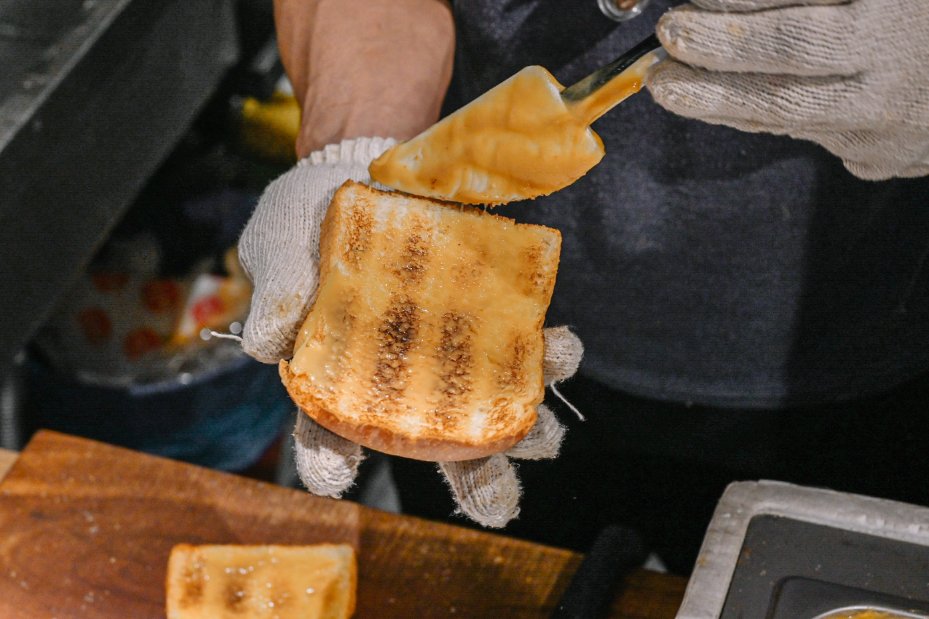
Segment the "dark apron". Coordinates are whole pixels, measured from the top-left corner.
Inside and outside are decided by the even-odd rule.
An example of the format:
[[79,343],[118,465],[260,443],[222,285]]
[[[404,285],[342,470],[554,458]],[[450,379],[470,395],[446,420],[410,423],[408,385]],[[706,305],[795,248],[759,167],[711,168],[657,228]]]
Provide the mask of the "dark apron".
[[[713,126],[668,114],[643,93],[622,104],[595,124],[608,150],[603,162],[575,185],[550,197],[501,209],[507,215],[560,228],[564,239],[558,281],[547,323],[573,325],[587,346],[580,376],[561,389],[589,418],[583,424],[549,396],[549,401],[570,428],[559,460],[521,464],[519,473],[525,487],[521,515],[504,532],[584,551],[600,527],[616,521],[639,530],[675,571],[688,572],[714,507],[726,484],[736,479],[771,478],[928,504],[929,382],[922,376],[929,364],[929,180],[868,183],[851,177],[836,158],[812,143]],[[454,3],[458,36],[456,67],[447,107],[453,110],[528,64],[542,64],[567,86],[648,35],[669,2],[657,0],[638,18],[618,25],[602,16],[595,0],[458,0]],[[395,467],[404,510],[436,518],[451,516],[453,506],[432,465],[397,459]]]
[[[845,171],[839,160],[817,145],[782,137],[745,133],[678,117],[664,111],[645,92],[625,102],[594,124],[608,151],[602,163],[573,186],[550,197],[501,209],[512,217],[554,226],[564,234],[563,255],[548,323],[574,325],[587,346],[583,373],[616,389],[665,400],[728,406],[766,407],[854,397],[890,387],[929,369],[929,179],[874,183],[860,181]],[[595,0],[459,0],[455,3],[458,37],[455,73],[447,107],[462,105],[526,65],[542,64],[567,86],[612,59],[648,35],[670,2],[655,0],[641,16],[620,25],[602,16]]]

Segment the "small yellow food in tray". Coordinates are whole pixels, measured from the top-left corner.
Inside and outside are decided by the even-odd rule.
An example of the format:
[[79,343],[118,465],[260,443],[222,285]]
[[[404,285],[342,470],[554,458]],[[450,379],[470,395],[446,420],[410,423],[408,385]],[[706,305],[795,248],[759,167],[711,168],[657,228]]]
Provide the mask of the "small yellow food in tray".
[[918,619],[926,615],[907,613],[903,614],[893,611],[873,609],[852,608],[845,609],[821,616],[815,619]]

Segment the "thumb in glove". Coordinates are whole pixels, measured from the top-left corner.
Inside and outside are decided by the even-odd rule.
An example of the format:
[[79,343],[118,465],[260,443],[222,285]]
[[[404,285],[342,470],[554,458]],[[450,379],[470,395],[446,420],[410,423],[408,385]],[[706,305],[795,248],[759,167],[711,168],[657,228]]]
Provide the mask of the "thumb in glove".
[[242,265],[254,285],[251,308],[243,330],[243,347],[246,353],[262,362],[273,363],[290,356],[298,329],[315,297],[318,279],[320,225],[335,191],[348,179],[371,182],[367,169],[370,162],[396,142],[392,139],[378,138],[359,138],[346,140],[312,153],[268,186],[261,198],[239,241],[239,254]]

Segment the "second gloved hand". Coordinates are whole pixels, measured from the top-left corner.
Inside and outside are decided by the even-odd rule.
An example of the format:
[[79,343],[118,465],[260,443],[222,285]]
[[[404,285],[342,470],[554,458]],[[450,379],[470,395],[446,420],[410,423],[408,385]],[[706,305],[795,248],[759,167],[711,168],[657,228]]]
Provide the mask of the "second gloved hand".
[[693,4],[667,12],[658,23],[658,36],[673,59],[656,67],[648,86],[657,103],[677,114],[747,131],[782,134],[819,143],[840,158],[853,174],[869,180],[929,175],[929,2],[918,0],[693,0]]
[[[320,226],[334,193],[347,179],[371,183],[366,167],[395,141],[381,138],[359,138],[341,142],[311,154],[267,187],[239,242],[239,256],[254,285],[252,305],[243,333],[243,349],[258,360],[273,364],[291,356],[296,335],[314,300],[318,284]],[[476,460],[438,463],[460,510],[484,526],[502,527],[518,514],[520,488],[509,458],[536,459],[556,457],[564,431],[550,410],[541,404],[537,409],[538,421],[526,437],[506,453]],[[299,411],[294,435],[297,470],[305,486],[315,494],[338,497],[353,484],[362,455],[361,447],[323,428]],[[545,384],[562,381],[576,372],[583,350],[580,340],[565,327],[545,330]]]

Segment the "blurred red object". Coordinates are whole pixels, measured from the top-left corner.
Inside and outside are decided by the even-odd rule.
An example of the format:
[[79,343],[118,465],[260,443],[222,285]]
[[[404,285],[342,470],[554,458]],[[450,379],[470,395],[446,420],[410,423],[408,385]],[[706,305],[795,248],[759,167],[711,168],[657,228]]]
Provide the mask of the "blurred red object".
[[166,279],[157,279],[147,282],[142,289],[142,299],[145,306],[148,310],[154,313],[158,313],[173,312],[179,307],[181,295],[181,289],[178,283],[172,280]]
[[129,280],[129,276],[127,273],[109,272],[100,272],[92,274],[91,279],[93,284],[96,289],[102,292],[111,292],[118,291],[125,287]]
[[195,320],[202,325],[210,324],[213,319],[223,314],[226,310],[225,305],[218,296],[213,295],[202,299],[193,305],[191,311]]
[[112,333],[112,324],[106,312],[101,307],[88,307],[79,312],[77,319],[85,339],[88,343],[95,344],[101,344],[111,337]]
[[123,349],[126,355],[130,359],[136,359],[148,352],[158,350],[163,344],[163,339],[157,332],[150,328],[144,327],[132,330],[125,336],[123,344]]

